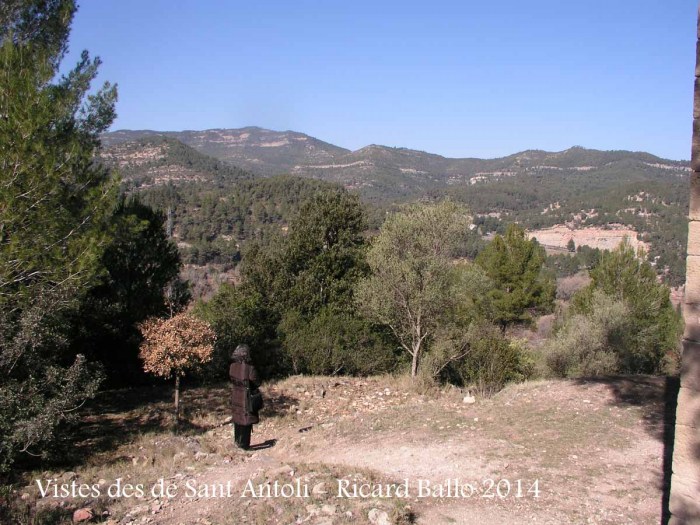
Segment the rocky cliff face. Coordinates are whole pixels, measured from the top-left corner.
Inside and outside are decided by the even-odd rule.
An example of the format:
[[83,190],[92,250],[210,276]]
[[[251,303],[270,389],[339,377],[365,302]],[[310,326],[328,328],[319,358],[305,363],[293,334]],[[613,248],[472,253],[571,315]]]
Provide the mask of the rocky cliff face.
[[649,244],[637,239],[637,232],[622,225],[612,225],[606,228],[588,227],[577,229],[573,229],[563,225],[528,232],[529,238],[536,238],[539,243],[547,247],[566,249],[568,241],[573,240],[576,246],[584,245],[603,250],[613,250],[626,238],[634,249],[643,248],[645,252],[649,252]]

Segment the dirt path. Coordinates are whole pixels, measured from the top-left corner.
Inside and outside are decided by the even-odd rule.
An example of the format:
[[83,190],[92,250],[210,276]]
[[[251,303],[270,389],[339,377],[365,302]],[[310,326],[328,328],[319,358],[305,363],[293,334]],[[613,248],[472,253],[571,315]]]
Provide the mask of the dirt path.
[[[151,459],[139,476],[151,481],[164,473],[182,489],[188,482],[202,491],[230,485],[230,497],[212,497],[211,493],[189,496],[180,491],[173,500],[151,498],[136,505],[121,502],[110,507],[113,523],[127,524],[156,523],[168,525],[262,523],[331,525],[348,523],[399,524],[583,524],[660,524],[663,483],[664,378],[615,378],[592,382],[552,381],[513,385],[490,400],[479,399],[473,404],[464,403],[457,389],[431,395],[417,395],[390,378],[353,379],[293,378],[266,388],[268,403],[262,424],[256,426],[252,442],[264,447],[252,452],[236,451],[232,445],[230,425],[221,425],[191,437],[144,436],[123,447]],[[408,497],[338,497],[338,480],[367,485],[407,483]],[[224,416],[225,408],[218,406],[226,390],[189,391],[194,422],[200,413],[202,426]],[[295,483],[308,486],[309,498],[284,497],[240,498],[247,485]],[[106,476],[104,467],[77,473],[80,478]],[[465,487],[459,498],[446,492],[448,487]]]
[[[644,377],[639,384],[627,379],[591,383],[545,382],[513,386],[490,400],[465,405],[457,392],[432,398],[384,389],[380,382],[347,380],[334,386],[288,382],[268,393],[270,397],[283,393],[287,400],[296,392],[299,402],[290,404],[284,417],[269,418],[254,436],[254,442],[276,439],[276,446],[250,454],[234,477],[242,484],[262,473],[278,470],[282,465],[322,465],[335,467],[339,473],[351,473],[358,469],[370,471],[380,478],[396,482],[407,480],[414,496],[428,486],[470,483],[477,491],[471,498],[406,497],[420,524],[461,523],[495,524],[546,523],[655,524],[660,522],[663,444],[660,439],[662,431],[663,381]],[[204,474],[209,483],[231,478],[230,469],[215,468]],[[527,493],[536,480],[539,494]],[[519,479],[523,497],[514,494]],[[506,493],[506,480],[512,489],[507,497],[498,497]],[[642,399],[636,395],[637,390],[646,390]],[[222,446],[231,438],[223,433]],[[496,495],[498,481],[504,490]],[[332,493],[326,500],[339,500]]]

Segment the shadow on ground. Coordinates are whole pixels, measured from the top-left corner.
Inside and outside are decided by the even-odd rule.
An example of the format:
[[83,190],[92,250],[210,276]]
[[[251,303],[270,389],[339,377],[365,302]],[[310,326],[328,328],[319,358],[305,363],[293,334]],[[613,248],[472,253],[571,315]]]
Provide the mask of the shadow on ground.
[[618,406],[632,406],[639,407],[642,411],[644,426],[648,433],[663,444],[663,468],[659,481],[659,485],[662,491],[661,512],[661,525],[667,524],[670,517],[668,510],[669,505],[670,493],[677,399],[680,386],[680,381],[678,377],[641,376],[620,376],[600,378],[584,378],[577,381],[580,385],[593,384],[602,384],[609,388],[614,397],[612,403]]
[[254,451],[262,450],[266,449],[271,448],[276,445],[277,441],[276,439],[270,439],[261,443],[252,445],[247,450]]
[[[86,406],[79,420],[62,428],[60,441],[54,453],[40,461],[40,468],[50,468],[67,470],[87,463],[97,455],[112,452],[143,434],[171,431],[180,436],[193,437],[230,423],[230,388],[226,383],[217,386],[186,388],[181,391],[182,415],[178,425],[174,426],[173,407],[173,388],[166,386],[142,387],[103,391]],[[266,394],[264,408],[261,415],[266,418],[282,417],[299,402],[295,398],[272,391]],[[37,468],[39,459],[29,460],[26,464],[20,466],[20,470]],[[130,458],[112,457],[106,462],[121,461]],[[275,445],[265,442],[264,449]]]

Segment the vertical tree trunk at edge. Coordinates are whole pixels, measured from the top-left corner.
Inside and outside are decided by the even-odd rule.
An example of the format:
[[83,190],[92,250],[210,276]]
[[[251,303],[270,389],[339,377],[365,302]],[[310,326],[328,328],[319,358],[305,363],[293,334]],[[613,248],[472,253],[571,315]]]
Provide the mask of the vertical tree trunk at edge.
[[175,421],[178,425],[180,417],[179,403],[180,383],[180,376],[176,374],[175,383],[175,397],[174,401],[175,405]]

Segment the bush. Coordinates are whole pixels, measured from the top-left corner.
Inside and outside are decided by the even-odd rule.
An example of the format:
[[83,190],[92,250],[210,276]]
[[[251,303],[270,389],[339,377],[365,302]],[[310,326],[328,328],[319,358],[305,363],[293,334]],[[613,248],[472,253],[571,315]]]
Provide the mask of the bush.
[[390,337],[385,333],[379,331],[366,321],[346,312],[335,312],[329,308],[324,308],[308,322],[297,312],[291,311],[286,314],[280,325],[281,338],[284,342],[283,348],[291,361],[294,373],[306,373],[322,375],[348,374],[353,375],[367,375],[385,372],[394,368],[396,361]]
[[77,419],[77,409],[89,398],[94,397],[104,376],[100,367],[86,362],[84,356],[77,355],[72,365],[67,367],[47,365],[37,377],[27,376],[20,381],[10,378],[4,380],[0,386],[0,474],[6,472],[19,457],[28,453],[45,459],[51,455],[51,448],[59,445],[58,439],[62,425]]
[[588,272],[580,272],[570,276],[558,278],[557,282],[556,299],[563,301],[569,301],[575,293],[590,284],[591,280],[587,273]]
[[519,342],[509,340],[497,326],[481,322],[475,322],[464,332],[446,329],[441,331],[431,347],[430,351],[425,357],[421,380],[426,383],[444,381],[464,385],[485,396],[490,396],[504,387],[507,383],[525,380],[534,373],[534,360]]
[[545,344],[542,349],[546,364],[551,374],[557,377],[574,377],[603,375],[619,372],[621,368],[621,355],[625,346],[631,320],[630,312],[624,302],[615,299],[599,291],[595,291],[592,296],[589,313],[568,312],[562,325]]
[[230,360],[229,354],[239,344],[249,344],[251,351],[251,358],[262,377],[269,377],[279,374],[285,367],[276,348],[278,344],[274,340],[274,315],[269,311],[261,294],[252,287],[247,285],[233,286],[229,284],[223,284],[209,302],[198,302],[195,307],[194,314],[209,323],[215,331],[217,337],[212,360],[205,367],[200,375],[207,379],[227,379]]
[[475,325],[470,330],[470,352],[458,368],[459,374],[463,384],[474,387],[475,391],[485,396],[493,395],[509,383],[523,381],[532,375],[534,370],[534,362],[522,344],[508,339],[497,326],[487,324]]
[[656,273],[649,263],[644,260],[643,253],[636,253],[626,240],[615,251],[602,253],[596,267],[591,270],[592,283],[586,288],[575,294],[572,300],[572,314],[595,315],[595,310],[598,305],[594,298],[596,292],[601,292],[623,303],[629,313],[629,324],[613,348],[618,358],[618,373],[665,373],[674,368],[679,358],[680,338],[682,331],[682,318],[670,302],[670,290],[665,284],[658,282]]

